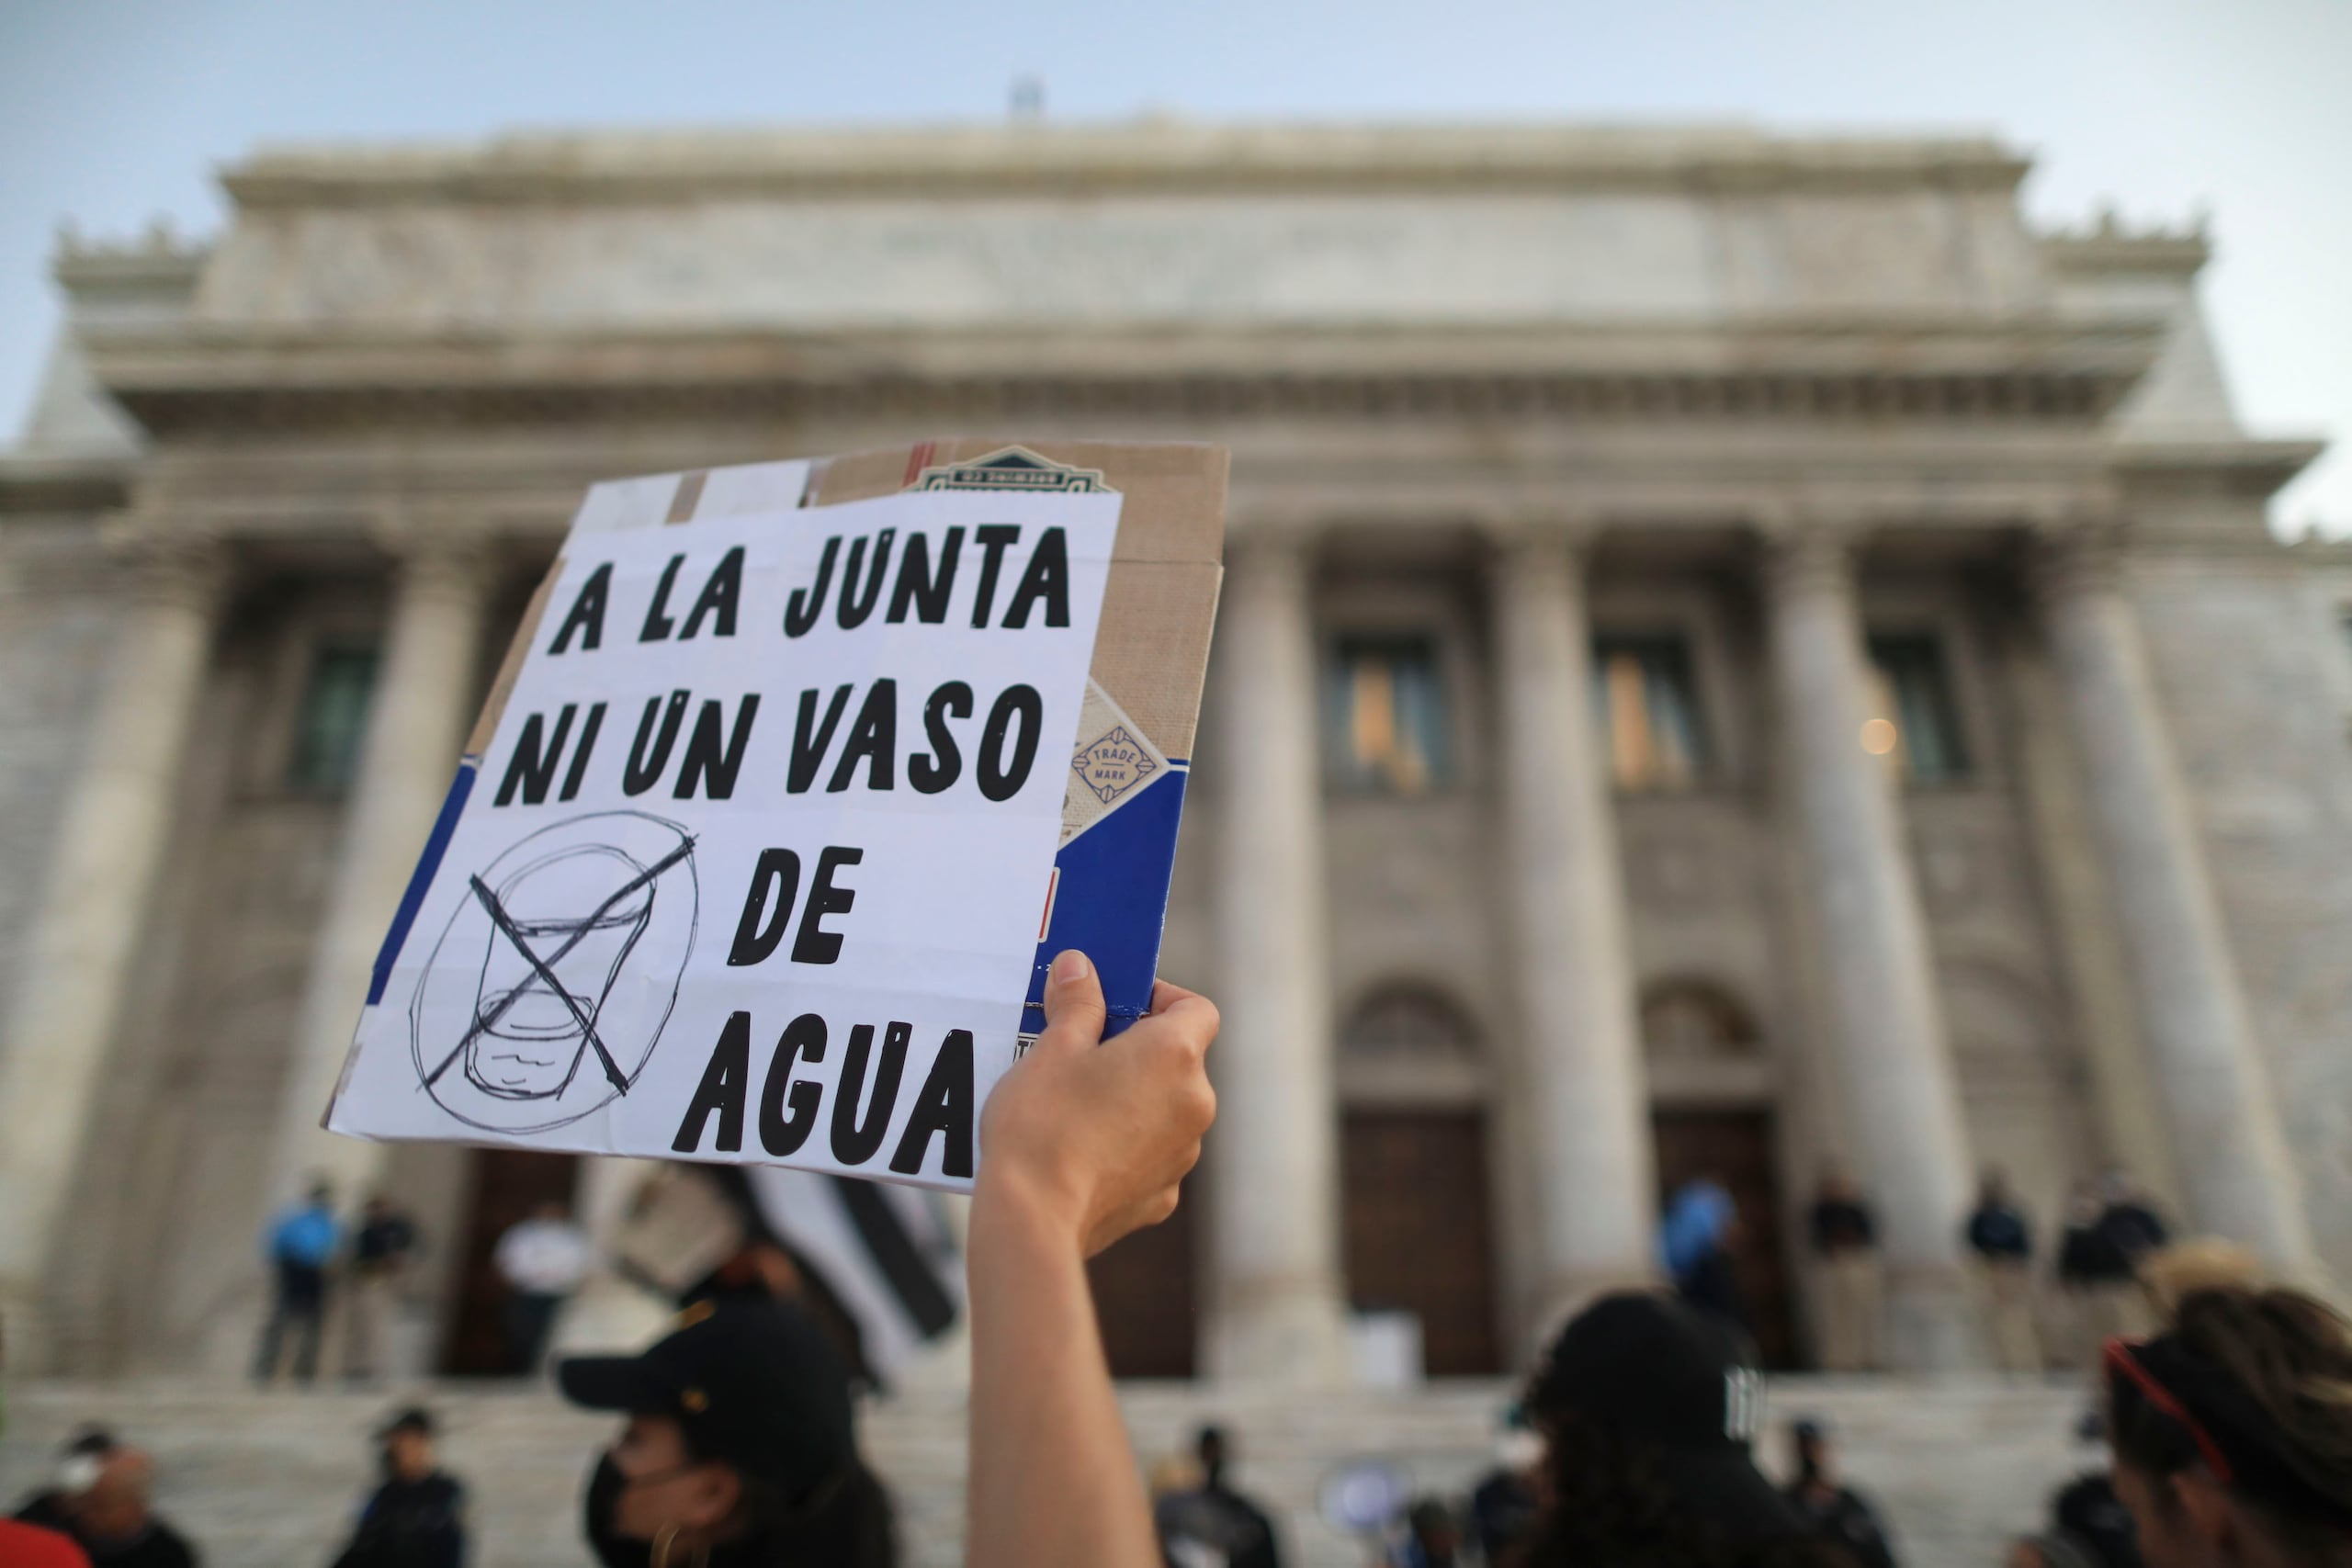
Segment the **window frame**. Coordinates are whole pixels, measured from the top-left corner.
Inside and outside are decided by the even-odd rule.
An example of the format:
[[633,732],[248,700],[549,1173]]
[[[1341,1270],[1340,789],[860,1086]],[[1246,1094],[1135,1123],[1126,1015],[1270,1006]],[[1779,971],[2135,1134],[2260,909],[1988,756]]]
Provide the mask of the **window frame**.
[[[1719,784],[1726,774],[1717,713],[1710,698],[1710,682],[1702,671],[1707,660],[1695,628],[1684,622],[1637,623],[1627,621],[1596,625],[1589,628],[1587,653],[1589,671],[1588,714],[1595,728],[1595,740],[1608,785],[1614,795],[1633,797],[1672,797],[1703,793]],[[1618,776],[1606,699],[1606,649],[1611,647],[1636,648],[1644,644],[1670,648],[1679,652],[1682,676],[1687,683],[1686,704],[1694,726],[1694,751],[1688,779],[1679,783],[1627,784]]]

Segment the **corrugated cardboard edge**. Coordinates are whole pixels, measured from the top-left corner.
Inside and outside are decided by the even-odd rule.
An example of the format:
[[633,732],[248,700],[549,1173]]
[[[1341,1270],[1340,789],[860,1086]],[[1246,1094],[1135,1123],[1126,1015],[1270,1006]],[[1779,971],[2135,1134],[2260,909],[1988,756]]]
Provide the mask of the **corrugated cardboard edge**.
[[956,438],[856,452],[824,462],[811,476],[812,504],[826,505],[890,494],[908,488],[923,468],[972,460],[1015,444],[1054,463],[1102,472],[1105,485],[1124,496],[1114,560],[1107,581],[1091,674],[1169,758],[1190,761],[1195,743],[1198,712],[1219,590],[1228,455],[1223,448],[1191,443],[1123,443]]

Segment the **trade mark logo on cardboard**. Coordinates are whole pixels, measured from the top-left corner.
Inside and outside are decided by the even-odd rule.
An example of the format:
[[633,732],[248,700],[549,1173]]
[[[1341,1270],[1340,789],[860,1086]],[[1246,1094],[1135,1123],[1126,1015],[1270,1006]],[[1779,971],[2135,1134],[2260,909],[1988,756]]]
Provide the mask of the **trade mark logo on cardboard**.
[[1157,772],[1161,764],[1125,724],[1120,724],[1077,751],[1072,760],[1073,770],[1105,806]]
[[912,488],[923,491],[954,490],[1008,490],[1034,492],[1107,493],[1102,471],[1056,464],[1022,446],[1014,445],[967,461],[923,468]]

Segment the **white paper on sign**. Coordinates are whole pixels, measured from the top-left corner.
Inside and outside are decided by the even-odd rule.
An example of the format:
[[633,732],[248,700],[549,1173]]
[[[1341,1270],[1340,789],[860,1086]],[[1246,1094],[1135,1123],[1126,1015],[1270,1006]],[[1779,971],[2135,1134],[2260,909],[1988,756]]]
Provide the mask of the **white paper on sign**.
[[361,1136],[493,1142],[555,1150],[788,1164],[954,1188],[968,1187],[978,1105],[1012,1061],[1119,516],[1119,495],[929,491],[810,510],[747,513],[671,526],[575,532],[487,751],[375,1003],[364,1014],[329,1126]]

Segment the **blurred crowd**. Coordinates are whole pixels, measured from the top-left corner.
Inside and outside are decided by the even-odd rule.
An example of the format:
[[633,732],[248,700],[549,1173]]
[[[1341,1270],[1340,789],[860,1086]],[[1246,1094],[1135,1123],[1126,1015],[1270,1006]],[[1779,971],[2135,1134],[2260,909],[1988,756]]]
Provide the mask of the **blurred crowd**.
[[[1101,992],[1084,961],[1065,953],[1047,985],[1048,1028],[986,1107],[967,1253],[972,1361],[966,1560],[977,1568],[1278,1568],[1294,1525],[1248,1491],[1240,1433],[1202,1429],[1185,1452],[1138,1465],[1104,1361],[1083,1263],[1122,1235],[1166,1217],[1215,1111],[1202,1063],[1217,1019],[1207,1001],[1163,985],[1148,1016],[1105,1045]],[[1787,1422],[1784,1480],[1769,1479],[1757,1456],[1765,1386],[1737,1289],[1736,1206],[1706,1182],[1678,1192],[1663,1230],[1671,1288],[1601,1294],[1557,1331],[1501,1424],[1493,1467],[1461,1495],[1341,1485],[1337,1517],[1378,1568],[1892,1568],[1902,1548],[1879,1509],[1843,1475],[1834,1432],[1818,1417]],[[2055,1275],[2099,1346],[2081,1435],[2105,1448],[2077,1473],[2051,1476],[2048,1509],[2009,1549],[2015,1568],[2352,1563],[2352,1327],[2316,1297],[2265,1280],[2252,1258],[2223,1243],[2172,1246],[2147,1200],[2120,1177],[2069,1213]],[[639,1224],[640,1273],[673,1293],[681,1308],[668,1333],[640,1353],[558,1359],[552,1376],[564,1399],[613,1419],[608,1442],[584,1456],[580,1529],[585,1552],[609,1568],[890,1567],[901,1555],[890,1490],[860,1454],[856,1395],[876,1381],[789,1252],[721,1176],[679,1173],[652,1189]],[[198,1553],[151,1503],[152,1460],[108,1431],[88,1430],[65,1446],[52,1476],[0,1530],[0,1563],[182,1568]],[[374,1434],[379,1472],[343,1541],[319,1543],[334,1568],[455,1568],[470,1559],[465,1485],[440,1467],[432,1411],[399,1410]],[[265,1377],[285,1349],[312,1367],[323,1275],[347,1247],[356,1292],[414,1241],[390,1205],[373,1205],[357,1239],[298,1209],[272,1228],[278,1308],[260,1347]],[[1874,1224],[1865,1195],[1833,1175],[1811,1212],[1815,1255],[1843,1280],[1841,1355],[1869,1367],[1877,1350]],[[518,1360],[530,1366],[546,1341],[533,1293],[559,1295],[579,1278],[567,1217],[547,1211],[510,1240]],[[2030,1280],[2031,1228],[1996,1177],[1962,1224],[1996,1306]]]

